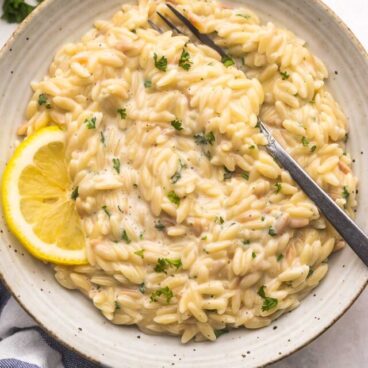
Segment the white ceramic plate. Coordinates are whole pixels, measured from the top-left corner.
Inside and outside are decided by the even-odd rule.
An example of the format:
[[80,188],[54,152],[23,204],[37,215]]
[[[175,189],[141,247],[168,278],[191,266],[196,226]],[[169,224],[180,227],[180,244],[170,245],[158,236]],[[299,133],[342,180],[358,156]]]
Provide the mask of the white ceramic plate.
[[[181,345],[178,339],[165,336],[148,336],[133,328],[113,326],[104,319],[81,294],[65,290],[55,282],[51,268],[28,255],[14,237],[9,234],[1,217],[0,224],[0,270],[4,280],[14,295],[29,313],[49,332],[67,345],[91,359],[113,367],[168,367],[173,365],[181,367],[256,367],[272,362],[292,353],[318,336],[346,311],[365,286],[368,278],[368,271],[349,248],[331,257],[329,274],[319,287],[305,299],[299,308],[263,329],[254,331],[239,329],[223,336],[216,343],[196,343]],[[245,0],[241,2],[278,24],[282,24],[307,41],[313,51],[325,61],[331,73],[330,87],[348,116],[351,128],[349,148],[355,161],[354,170],[360,179],[360,202],[357,219],[358,223],[367,231],[368,191],[368,148],[365,143],[368,139],[368,91],[368,63],[366,53],[351,33],[334,14],[317,0],[286,0],[280,1],[258,0]],[[21,124],[25,107],[31,93],[29,85],[31,80],[40,78],[45,74],[57,48],[67,41],[76,40],[91,27],[94,19],[109,17],[124,0],[67,0],[47,0],[22,25],[0,54],[0,112],[1,122],[0,145],[0,173],[16,144],[16,128]]]

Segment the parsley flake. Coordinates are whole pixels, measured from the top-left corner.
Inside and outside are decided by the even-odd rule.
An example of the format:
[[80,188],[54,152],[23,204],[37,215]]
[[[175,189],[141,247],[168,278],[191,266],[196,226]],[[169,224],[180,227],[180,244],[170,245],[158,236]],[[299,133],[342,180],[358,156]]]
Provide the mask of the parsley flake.
[[150,80],[145,80],[144,83],[144,87],[147,88],[151,88],[152,86],[152,81]]
[[180,204],[180,198],[174,191],[170,191],[172,192],[169,192],[167,196],[170,202],[171,202],[177,205],[178,207]]
[[288,72],[287,71],[281,72],[280,70],[280,74],[282,78],[282,80],[287,80],[290,76]]
[[350,193],[348,188],[349,187],[345,186],[344,185],[342,193],[342,196],[347,202],[350,196]]
[[86,119],[84,123],[86,124],[87,129],[95,129],[96,127],[96,117],[93,117]]
[[279,193],[280,192],[282,188],[282,184],[279,182],[278,182],[274,184],[276,193]]
[[127,115],[127,113],[126,108],[119,108],[117,111],[117,112],[120,116],[121,119],[126,119]]
[[309,145],[309,141],[304,135],[301,140],[302,145],[305,147],[307,147]]
[[225,67],[229,67],[235,64],[234,60],[229,56],[228,57],[227,55],[222,57],[222,63],[223,63]]
[[165,56],[161,56],[159,59],[156,53],[154,53],[154,63],[156,68],[166,73],[167,67],[168,62],[166,57]]
[[125,241],[128,244],[132,243],[131,242],[131,240],[128,235],[125,229],[124,229],[122,233],[121,239]]
[[158,222],[155,224],[155,228],[160,231],[164,231],[165,230],[165,226],[160,222]]
[[116,300],[115,303],[115,311],[118,310],[120,310],[120,306],[118,302]]
[[175,259],[163,258],[159,258],[154,268],[154,271],[159,273],[161,272],[166,273],[168,268],[173,267],[174,267],[177,269],[178,269],[182,266],[182,262],[181,259]]
[[189,52],[185,49],[183,49],[182,53],[179,60],[179,66],[183,68],[183,69],[188,71],[190,69],[192,62],[190,58],[190,56]]
[[231,179],[234,175],[236,173],[233,171],[228,170],[225,166],[224,168],[224,172],[223,179],[224,181],[227,180]]
[[257,294],[263,299],[262,311],[267,311],[272,309],[276,307],[278,303],[278,300],[274,298],[270,297],[267,297],[264,290],[265,286],[261,286],[259,289]]
[[161,288],[153,292],[150,297],[151,302],[157,302],[160,297],[163,296],[165,299],[166,297],[166,303],[169,304],[173,296],[174,296],[172,291],[169,287],[165,286],[167,287]]
[[269,227],[268,234],[271,236],[276,236],[277,234],[275,230],[271,227]]
[[138,288],[141,293],[144,294],[146,289],[145,287],[145,283],[140,283],[142,284],[139,284]]
[[102,205],[102,210],[103,210],[109,218],[111,216],[111,214],[106,205],[104,205],[103,207]]
[[71,194],[71,198],[72,200],[76,200],[78,198],[79,194],[79,188],[78,186],[74,188]]
[[256,252],[253,251],[252,254],[252,258],[255,259],[256,257]]
[[134,254],[142,258],[143,260],[144,256],[145,249],[141,249],[139,250],[134,252]]
[[246,180],[249,180],[250,173],[247,171],[243,171],[241,175],[242,178]]
[[215,141],[215,137],[212,131],[207,134],[204,134],[202,133],[195,135],[194,136],[195,143],[198,145],[206,145],[208,144],[213,145],[214,141]]
[[228,333],[230,331],[226,328],[222,329],[216,330],[214,330],[214,332],[216,336],[216,338],[218,338],[224,334]]
[[243,14],[236,14],[236,16],[242,17],[246,19],[250,19],[251,17],[251,15]]
[[283,254],[278,254],[276,257],[276,259],[278,262],[282,260],[284,258]]
[[101,130],[100,135],[100,141],[104,146],[105,144],[105,137],[103,132]]
[[318,146],[314,145],[310,148],[310,150],[312,153],[316,151],[317,147]]
[[179,131],[183,130],[182,123],[179,119],[174,119],[176,120],[171,121],[171,125],[175,130]]
[[112,159],[113,167],[116,171],[119,175],[120,173],[120,168],[121,164],[119,159],[118,158],[114,158]]

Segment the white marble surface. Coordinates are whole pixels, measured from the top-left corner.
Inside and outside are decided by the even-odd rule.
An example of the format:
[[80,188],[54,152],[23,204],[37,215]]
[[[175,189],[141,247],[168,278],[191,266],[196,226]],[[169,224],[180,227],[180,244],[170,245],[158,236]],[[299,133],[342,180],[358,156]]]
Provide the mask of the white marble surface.
[[[367,288],[346,314],[333,326],[326,332],[312,343],[298,352],[287,358],[273,365],[272,368],[361,368],[368,367],[368,315],[366,308],[368,305],[368,290]],[[368,12],[368,0],[324,0],[345,22],[349,26],[368,51],[368,24],[367,20]],[[14,30],[16,26],[7,24],[0,19],[0,45],[3,45]]]

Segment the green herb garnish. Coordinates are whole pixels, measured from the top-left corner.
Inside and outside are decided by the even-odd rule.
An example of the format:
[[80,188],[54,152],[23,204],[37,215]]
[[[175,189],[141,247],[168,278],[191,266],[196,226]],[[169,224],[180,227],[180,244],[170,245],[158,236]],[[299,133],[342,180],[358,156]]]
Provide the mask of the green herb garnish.
[[93,117],[86,119],[84,123],[86,124],[87,129],[95,129],[96,127],[96,117]]
[[154,63],[156,68],[166,73],[167,67],[168,62],[166,57],[164,56],[163,56],[160,58],[159,59],[156,53],[154,53]]
[[236,14],[236,16],[242,17],[246,19],[250,19],[251,17],[251,15],[243,14]]
[[100,135],[100,141],[104,146],[105,144],[105,137],[103,132],[101,130]]
[[119,159],[118,158],[114,158],[112,159],[113,167],[116,171],[119,175],[120,173],[120,168],[121,164]]
[[256,257],[256,252],[253,251],[252,254],[252,258],[255,259]]
[[102,210],[103,210],[109,218],[111,216],[111,214],[106,205],[104,205],[103,207],[102,205]]
[[215,223],[217,223],[221,225],[224,224],[225,221],[224,221],[223,217],[219,216],[221,217],[216,217],[215,219]]
[[175,259],[163,258],[159,258],[156,265],[155,264],[154,271],[157,272],[162,272],[166,273],[167,269],[171,267],[176,267],[174,268],[178,269],[182,266],[182,262],[181,259]]
[[241,175],[242,178],[246,180],[249,180],[250,173],[247,171],[243,171]]
[[281,183],[279,182],[278,182],[274,184],[276,193],[279,193],[281,191],[282,187]]
[[213,132],[209,132],[208,134],[204,134],[202,133],[195,135],[194,136],[195,143],[198,145],[205,145],[209,144],[211,145],[214,143],[215,139]]
[[164,231],[165,230],[165,226],[160,222],[158,222],[155,224],[155,228],[160,231]]
[[216,336],[216,338],[218,338],[222,335],[227,333],[230,331],[226,328],[222,329],[216,330],[214,330],[214,332]]
[[170,202],[171,202],[177,205],[178,207],[180,204],[180,197],[173,191],[172,191],[168,193],[167,196]]
[[290,76],[288,72],[287,71],[281,72],[280,70],[280,74],[282,78],[282,80],[287,80]]
[[121,119],[125,119],[127,117],[127,113],[126,108],[119,108],[117,111],[117,112],[120,116]]
[[276,236],[277,234],[275,230],[271,227],[269,227],[268,234],[271,236]]
[[307,147],[309,145],[309,141],[304,135],[301,140],[302,145],[305,147]]
[[166,303],[169,304],[173,296],[173,294],[172,290],[168,287],[167,286],[163,288],[161,288],[153,292],[150,297],[151,302],[157,302],[160,297],[162,296],[166,298]]
[[235,64],[234,60],[229,56],[228,57],[227,55],[222,57],[222,63],[223,63],[225,67],[229,67]]
[[262,311],[267,311],[272,309],[276,307],[278,303],[278,300],[274,298],[270,297],[267,297],[264,290],[265,286],[261,286],[258,291],[258,295],[263,299]]
[[188,71],[190,69],[192,62],[190,59],[190,55],[188,51],[185,49],[183,49],[182,53],[179,60],[179,66],[183,68],[183,69]]
[[225,166],[224,168],[224,173],[223,178],[224,180],[228,180],[232,178],[234,176],[235,172],[228,170]]
[[183,130],[182,123],[180,120],[176,119],[172,121],[171,122],[171,126],[178,131],[179,131]]
[[120,306],[118,302],[116,300],[115,303],[115,311],[118,310],[120,310]]
[[350,193],[348,188],[349,187],[345,186],[344,185],[342,193],[342,196],[347,202],[350,196]]
[[316,151],[317,147],[318,146],[314,145],[310,148],[310,150],[312,153]]
[[134,254],[142,258],[143,260],[144,256],[145,249],[140,249],[142,250],[135,251]]
[[150,80],[145,80],[144,83],[144,87],[147,88],[151,88],[152,86],[152,81]]
[[146,289],[145,288],[145,283],[140,283],[142,284],[139,284],[138,288],[141,293],[144,294]]
[[78,186],[74,188],[71,194],[71,198],[72,200],[76,200],[78,198],[79,194],[79,188]]
[[276,258],[276,259],[278,262],[282,260],[284,258],[283,254],[278,254]]
[[125,241],[128,244],[132,243],[131,242],[131,240],[128,235],[125,229],[124,229],[122,233],[121,239]]

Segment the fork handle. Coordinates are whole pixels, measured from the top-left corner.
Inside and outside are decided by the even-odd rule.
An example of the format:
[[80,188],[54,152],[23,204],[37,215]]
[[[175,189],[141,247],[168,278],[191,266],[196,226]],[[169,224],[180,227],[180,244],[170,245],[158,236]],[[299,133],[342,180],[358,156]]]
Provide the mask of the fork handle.
[[364,263],[368,267],[368,238],[364,233],[354,222],[316,183],[283,148],[278,142],[268,137],[268,144],[266,148],[271,155],[289,172],[291,176],[306,194],[316,205],[341,236],[345,240]]

